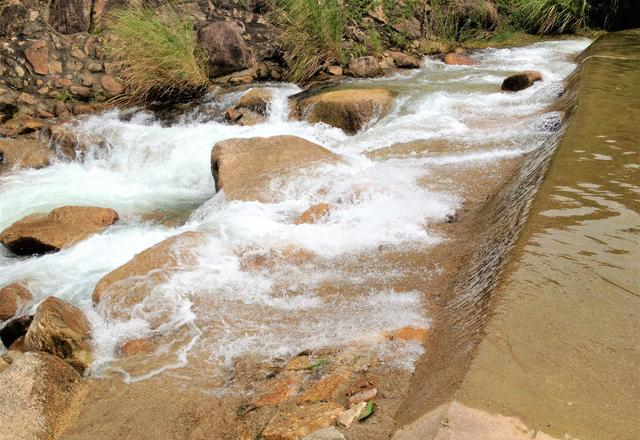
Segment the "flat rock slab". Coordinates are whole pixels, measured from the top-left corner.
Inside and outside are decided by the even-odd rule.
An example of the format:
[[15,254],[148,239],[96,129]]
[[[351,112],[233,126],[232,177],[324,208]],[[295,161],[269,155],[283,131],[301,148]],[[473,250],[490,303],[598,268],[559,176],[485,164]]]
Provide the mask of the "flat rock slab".
[[17,255],[30,255],[56,252],[86,238],[90,235],[100,231],[116,222],[120,218],[115,210],[106,208],[79,206],[66,206],[55,209],[48,214],[33,214],[18,221],[0,233],[0,243]]

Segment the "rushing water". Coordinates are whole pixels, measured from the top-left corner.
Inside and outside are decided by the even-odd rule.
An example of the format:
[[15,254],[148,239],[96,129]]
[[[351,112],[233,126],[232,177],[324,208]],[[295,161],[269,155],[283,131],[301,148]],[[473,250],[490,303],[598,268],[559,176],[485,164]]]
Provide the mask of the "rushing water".
[[[377,333],[411,325],[428,326],[421,292],[369,287],[374,279],[377,287],[398,276],[402,268],[381,269],[358,264],[358,257],[381,248],[429,246],[447,239],[430,228],[462,208],[464,198],[455,181],[440,182],[432,187],[420,183],[444,166],[489,165],[536,149],[558,126],[559,114],[542,112],[562,93],[562,81],[575,67],[573,57],[590,43],[585,38],[541,43],[514,49],[489,49],[475,53],[476,66],[446,66],[438,61],[425,60],[422,68],[383,79],[346,81],[343,87],[387,87],[398,94],[391,114],[356,135],[348,136],[339,129],[288,120],[288,96],[299,91],[295,85],[271,85],[274,97],[267,122],[253,127],[232,126],[207,120],[195,111],[168,127],[142,111],[128,118],[115,111],[77,121],[75,129],[83,137],[105,140],[108,146],[93,145],[82,162],[58,161],[46,169],[22,171],[0,177],[0,229],[29,214],[65,205],[88,205],[110,207],[120,212],[121,222],[105,231],[56,254],[16,259],[5,250],[0,250],[0,286],[17,281],[26,282],[36,298],[30,308],[46,296],[55,295],[81,306],[93,324],[98,357],[92,370],[104,371],[121,341],[142,336],[176,334],[171,350],[132,378],[143,378],[172,367],[185,365],[195,352],[212,365],[226,365],[247,353],[269,357],[289,355],[304,349],[353,343],[377,344],[380,340],[369,332],[373,322]],[[221,140],[237,137],[269,136],[293,134],[322,145],[343,157],[341,162],[303,170],[264,189],[278,195],[278,203],[227,201],[222,194],[215,194],[209,159],[212,145]],[[91,304],[92,289],[101,277],[156,242],[185,231],[203,232],[202,242],[165,284],[154,287],[145,302],[131,311],[124,320],[109,319]],[[278,256],[292,248],[311,252],[321,261],[311,269],[276,261],[273,270],[245,271],[242,255]],[[500,92],[500,83],[507,74],[528,69],[540,70],[545,80],[517,94]],[[422,349],[420,344],[391,342],[380,348],[382,356],[409,369]],[[294,225],[295,218],[312,204],[326,201],[336,206],[329,219],[314,225]],[[367,153],[398,143],[427,140],[433,147],[411,154],[374,156]],[[151,220],[153,213],[189,219],[175,226]],[[319,293],[327,281],[342,285],[335,293]],[[221,98],[230,104],[241,95],[237,93]]]

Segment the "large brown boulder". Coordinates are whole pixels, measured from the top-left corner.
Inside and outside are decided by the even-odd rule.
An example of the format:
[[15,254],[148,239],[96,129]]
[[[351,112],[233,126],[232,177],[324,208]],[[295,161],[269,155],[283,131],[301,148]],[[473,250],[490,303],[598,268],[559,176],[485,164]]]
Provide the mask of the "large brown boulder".
[[541,81],[542,77],[541,73],[536,71],[526,71],[510,76],[503,81],[501,88],[502,90],[516,92],[530,87],[537,81]]
[[369,78],[374,77],[382,76],[384,72],[376,58],[372,56],[365,56],[357,58],[350,61],[348,65],[348,69],[352,76]]
[[473,65],[477,63],[469,57],[462,51],[457,51],[455,52],[449,53],[442,55],[441,59],[444,64],[451,65]]
[[235,109],[240,109],[245,108],[263,115],[267,113],[268,106],[272,98],[271,90],[262,87],[258,87],[250,90],[241,96],[235,106]]
[[9,0],[1,2],[3,3],[0,7],[0,37],[8,37],[17,35],[24,27],[28,19],[28,9],[18,0]]
[[97,284],[92,295],[93,304],[100,305],[100,309],[108,318],[128,318],[134,305],[141,303],[149,294],[153,287],[166,282],[179,267],[180,263],[191,258],[190,250],[198,245],[202,239],[202,234],[195,232],[187,232],[169,238],[147,249],[136,255],[128,262],[104,276]]
[[354,134],[373,121],[387,115],[395,96],[387,89],[345,89],[323,92],[307,97],[303,95],[297,102],[298,117],[312,123],[320,122],[340,128],[347,133]]
[[0,174],[17,168],[41,168],[47,166],[52,156],[52,152],[46,144],[38,140],[24,138],[26,139],[10,139],[0,140]]
[[55,209],[48,214],[33,214],[18,221],[0,233],[0,243],[17,255],[26,255],[41,254],[58,251],[86,238],[90,235],[98,232],[115,223],[119,217],[115,210],[107,208],[75,206],[67,206]]
[[239,29],[235,24],[228,22],[218,21],[209,24],[201,28],[198,33],[198,40],[206,55],[209,67],[209,73],[211,78],[219,77],[234,72],[249,68],[255,63],[255,59],[242,37]]
[[89,30],[91,21],[91,14],[92,0],[51,0],[49,4],[48,15],[48,23],[59,32],[63,34],[71,34],[81,32],[85,32]]
[[28,289],[21,284],[17,283],[13,283],[0,289],[0,321],[5,321],[14,317],[17,310],[29,301],[32,297],[32,296]]
[[74,369],[59,359],[46,353],[24,353],[10,352],[9,365],[0,370],[0,389],[2,393],[0,400],[0,438],[4,440],[56,440],[76,414],[85,391],[82,378]]
[[395,66],[402,68],[416,68],[420,67],[420,61],[416,58],[412,56],[402,52],[394,51],[390,51],[389,56],[393,59]]
[[228,199],[269,201],[263,191],[266,184],[273,177],[300,167],[306,166],[319,161],[335,159],[335,155],[321,146],[295,136],[276,136],[267,138],[229,139],[218,143],[213,147],[211,157],[211,167],[217,191],[223,189]]
[[42,351],[47,352],[67,362],[81,373],[88,368],[93,359],[91,328],[90,324],[80,309],[55,297],[48,297],[38,307],[30,327],[25,336],[25,350],[30,351]]

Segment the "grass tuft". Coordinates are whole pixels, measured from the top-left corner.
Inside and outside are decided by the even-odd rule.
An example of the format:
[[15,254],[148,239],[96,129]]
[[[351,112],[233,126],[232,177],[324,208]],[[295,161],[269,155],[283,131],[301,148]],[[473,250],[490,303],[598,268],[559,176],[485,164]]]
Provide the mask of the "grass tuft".
[[126,85],[126,95],[117,99],[127,102],[143,102],[155,100],[166,101],[174,101],[195,96],[206,90],[208,79],[205,56],[197,43],[197,37],[191,22],[181,18],[173,11],[168,12],[162,21],[151,9],[142,9],[122,9],[114,11],[110,16],[106,27],[112,36],[107,42],[108,53],[115,61],[120,74]]
[[573,32],[586,26],[588,17],[589,3],[587,0],[512,0],[507,2],[503,2],[503,6],[513,18],[516,25],[525,30],[531,32],[541,35],[552,34],[559,34],[567,32]]

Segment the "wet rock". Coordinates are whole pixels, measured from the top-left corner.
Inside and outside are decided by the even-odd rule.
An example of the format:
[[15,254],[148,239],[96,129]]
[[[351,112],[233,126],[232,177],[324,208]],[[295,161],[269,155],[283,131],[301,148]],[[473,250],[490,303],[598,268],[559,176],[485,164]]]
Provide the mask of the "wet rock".
[[48,45],[44,40],[39,40],[32,43],[25,51],[25,56],[33,68],[34,72],[41,75],[48,75],[49,50]]
[[16,35],[21,32],[28,20],[28,9],[18,0],[9,0],[0,5],[0,37],[8,37]]
[[210,77],[214,78],[226,75],[230,73],[249,68],[255,63],[255,59],[252,54],[241,35],[239,28],[233,23],[221,21],[217,21],[209,24],[200,29],[198,33],[198,40],[206,55],[210,70]]
[[10,364],[0,372],[0,387],[2,394],[0,401],[0,437],[4,440],[52,440],[58,438],[68,423],[76,414],[78,406],[84,395],[84,386],[81,376],[71,367],[59,359],[46,353],[14,353]]
[[258,407],[276,405],[284,402],[296,395],[301,385],[303,376],[300,371],[285,371],[272,381],[273,383],[269,384],[269,389],[264,393],[253,400],[252,404]]
[[286,413],[278,414],[272,418],[262,432],[262,436],[264,440],[299,440],[310,434],[334,424],[335,420],[343,413],[344,409],[340,404],[333,402],[296,407],[292,412]]
[[420,61],[416,58],[410,55],[397,51],[393,51],[388,54],[393,60],[396,66],[402,68],[416,68],[420,67]]
[[245,108],[258,113],[262,115],[266,115],[269,104],[272,98],[271,91],[265,88],[253,88],[247,92],[240,98],[236,104],[235,109]]
[[347,133],[354,134],[372,122],[387,115],[391,107],[394,97],[390,91],[385,89],[346,89],[323,92],[307,97],[301,97],[297,102],[298,117],[312,123],[320,122],[340,128]]
[[90,20],[92,0],[51,0],[49,4],[48,17],[49,24],[62,34],[70,34],[88,31],[90,26]]
[[450,65],[473,65],[476,63],[469,57],[463,53],[453,52],[455,53],[449,53],[442,55],[441,59],[445,64]]
[[362,402],[367,402],[377,396],[377,388],[372,388],[360,392],[353,395],[349,397],[349,407],[352,407]]
[[308,370],[312,367],[313,363],[313,358],[309,355],[300,354],[290,359],[286,366],[285,365],[285,370],[290,371]]
[[54,297],[47,297],[37,308],[31,325],[25,336],[25,348],[29,351],[42,351],[47,352],[67,362],[81,373],[88,368],[93,359],[92,346],[91,326],[81,310],[73,305]]
[[16,168],[41,168],[48,165],[52,155],[51,151],[46,144],[34,139],[9,139],[5,140],[0,140],[0,174]]
[[18,339],[26,334],[32,322],[33,316],[29,316],[25,315],[14,319],[4,325],[0,330],[0,339],[5,347],[10,348],[14,343]]
[[18,309],[25,305],[32,297],[32,296],[29,290],[21,284],[17,283],[13,283],[0,289],[0,321],[5,321],[14,317]]
[[108,96],[112,97],[117,96],[123,93],[124,89],[123,85],[118,81],[109,75],[105,75],[100,78],[100,83],[103,89],[107,92]]
[[350,61],[348,65],[348,69],[350,73],[354,76],[367,78],[376,77],[384,75],[383,69],[380,66],[377,59],[372,56],[365,56],[357,58]]
[[0,233],[0,243],[17,255],[26,255],[41,254],[58,251],[86,238],[90,235],[98,232],[115,223],[119,217],[115,210],[107,208],[80,206],[66,206],[52,210],[49,214],[33,214],[18,221]]
[[166,281],[177,267],[180,257],[189,258],[183,250],[190,249],[198,244],[202,238],[202,234],[195,232],[187,232],[169,238],[147,249],[136,255],[128,262],[104,276],[97,284],[92,295],[93,304],[101,304],[100,310],[109,317],[120,318],[129,318],[133,306],[140,303],[147,297],[154,286]]
[[337,424],[346,428],[350,428],[353,424],[356,421],[360,418],[367,405],[367,402],[361,402],[347,410],[337,419]]
[[394,331],[388,332],[385,335],[385,339],[396,340],[413,341],[423,343],[426,341],[428,334],[428,329],[423,327],[407,326]]
[[120,347],[120,354],[123,356],[131,356],[149,351],[151,348],[151,342],[149,338],[141,338],[129,340],[123,343]]
[[275,136],[266,138],[230,139],[218,143],[213,147],[211,157],[211,167],[217,191],[224,189],[226,196],[230,199],[266,201],[267,197],[264,193],[265,184],[274,176],[289,170],[325,160],[334,160],[336,156],[321,146],[294,136]]
[[245,108],[234,109],[230,108],[225,112],[224,116],[226,121],[232,124],[244,126],[251,126],[265,122],[265,117],[258,113],[249,109]]
[[332,208],[332,206],[326,203],[321,203],[312,206],[302,213],[296,221],[296,225],[305,224],[313,224],[321,220],[327,216]]
[[346,383],[350,379],[352,374],[351,371],[345,370],[327,375],[312,384],[310,388],[302,394],[298,400],[298,404],[312,403],[316,402],[333,400],[338,394],[340,389],[345,387]]
[[309,435],[305,436],[303,440],[344,440],[345,438],[343,434],[334,427],[329,427],[317,431]]
[[542,77],[541,73],[536,71],[526,71],[510,76],[503,81],[501,88],[502,90],[516,92],[530,87],[537,81],[541,81]]

